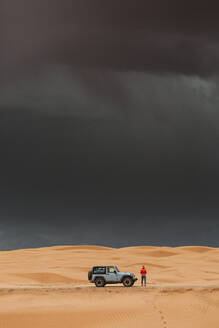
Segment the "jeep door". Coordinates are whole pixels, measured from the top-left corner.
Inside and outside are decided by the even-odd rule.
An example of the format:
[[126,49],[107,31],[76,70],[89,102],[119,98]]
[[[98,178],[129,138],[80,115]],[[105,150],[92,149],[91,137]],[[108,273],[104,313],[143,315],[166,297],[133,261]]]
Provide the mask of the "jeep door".
[[107,281],[111,282],[115,282],[115,283],[119,281],[119,276],[114,266],[110,266],[108,267],[107,268],[106,274],[107,278]]

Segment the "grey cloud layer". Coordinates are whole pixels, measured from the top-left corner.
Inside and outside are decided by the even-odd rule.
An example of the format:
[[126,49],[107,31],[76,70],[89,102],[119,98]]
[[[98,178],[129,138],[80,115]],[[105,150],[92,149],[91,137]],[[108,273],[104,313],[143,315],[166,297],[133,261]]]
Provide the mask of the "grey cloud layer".
[[216,1],[207,2],[194,0],[190,1],[163,1],[159,0],[151,2],[141,1],[100,1],[96,0],[91,2],[87,0],[74,2],[66,0],[62,1],[30,1],[0,0],[0,7],[2,15],[0,41],[3,50],[1,54],[1,77],[7,78],[12,75],[24,72],[31,72],[51,63],[60,65],[65,64],[75,67],[82,67],[103,68],[119,70],[142,70],[154,72],[176,72],[188,74],[209,75],[215,74],[219,68],[219,52],[218,35],[219,31],[218,14],[218,5]]
[[29,247],[55,243],[98,243],[116,246],[131,244],[178,244],[189,243],[218,245],[218,214],[219,138],[218,133],[219,81],[218,3],[214,1],[149,1],[57,0],[0,0],[0,148],[1,152],[0,171],[0,190],[1,248]]
[[[100,192],[98,185],[106,191],[114,189],[114,184],[119,197],[125,198],[126,190],[129,194],[128,198],[136,198],[136,186],[140,195],[144,187],[144,179],[148,180],[145,189],[149,192],[150,187],[166,188],[161,179],[170,184],[170,194],[172,194],[175,176],[179,178],[178,193],[185,193],[192,183],[194,190],[200,191],[199,180],[202,176],[204,184],[211,175],[218,175],[218,110],[219,104],[217,79],[203,79],[195,77],[177,76],[160,76],[143,73],[76,72],[72,76],[66,68],[43,74],[36,79],[24,81],[6,86],[0,90],[1,122],[1,145],[5,152],[1,162],[8,170],[9,165],[15,166],[14,172],[7,171],[13,192],[14,176],[19,180],[23,175],[18,173],[19,169],[24,176],[25,185],[33,189],[38,184],[40,189],[60,193],[57,178],[63,187],[63,193],[76,192],[79,183],[78,198],[87,193],[88,197]],[[34,177],[30,178],[35,166],[37,170]],[[60,172],[53,182],[53,174]],[[92,194],[91,188],[93,184],[96,189]],[[6,175],[4,179],[8,186],[8,180]],[[104,174],[110,170],[112,175]],[[206,194],[207,189],[200,188]],[[187,183],[179,187],[183,181]],[[124,187],[130,182],[129,188]]]

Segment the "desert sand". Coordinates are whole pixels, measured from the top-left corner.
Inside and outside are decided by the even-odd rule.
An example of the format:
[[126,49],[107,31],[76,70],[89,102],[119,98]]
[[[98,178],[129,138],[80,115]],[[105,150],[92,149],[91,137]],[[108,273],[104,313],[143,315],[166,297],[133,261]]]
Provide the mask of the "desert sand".
[[[0,251],[0,327],[9,328],[74,327],[122,328],[127,327],[174,328],[204,328],[208,327],[215,328],[219,327],[219,249],[199,246],[195,247],[129,247],[118,249],[94,246],[58,246],[46,248],[6,251]],[[139,278],[139,271],[142,264],[146,266],[148,272],[147,279],[147,286],[142,288],[139,279],[133,288],[126,288],[121,285],[109,286],[102,288],[97,288],[87,280],[87,272],[94,265],[117,265],[121,271],[133,271]]]

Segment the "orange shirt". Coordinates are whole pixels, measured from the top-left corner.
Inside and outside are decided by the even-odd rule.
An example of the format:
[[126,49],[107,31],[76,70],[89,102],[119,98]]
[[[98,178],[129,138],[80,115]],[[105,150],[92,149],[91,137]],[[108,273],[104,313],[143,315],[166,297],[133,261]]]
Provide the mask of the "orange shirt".
[[143,275],[146,275],[147,272],[145,268],[142,268],[140,272],[142,276]]

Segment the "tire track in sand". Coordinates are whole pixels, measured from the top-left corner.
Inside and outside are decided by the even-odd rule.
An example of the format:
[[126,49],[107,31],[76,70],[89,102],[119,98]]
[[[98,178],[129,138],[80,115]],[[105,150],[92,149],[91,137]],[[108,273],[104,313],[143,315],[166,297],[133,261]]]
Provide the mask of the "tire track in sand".
[[162,328],[168,328],[168,325],[165,314],[159,306],[154,303],[153,306],[154,309],[157,313],[159,315],[162,326]]
[[[109,327],[117,328],[124,327],[124,325],[129,324],[129,326],[132,322],[132,324],[135,328],[142,327],[143,319],[144,315],[139,317],[138,315],[139,314],[134,311],[130,310],[126,311],[125,310],[121,311],[117,310],[115,311],[104,315],[105,319],[108,319],[108,322],[110,322],[110,326]],[[156,302],[155,298],[153,302],[152,308],[154,311],[157,318],[158,316],[158,323],[160,320],[160,325],[157,327],[164,328],[169,328],[168,323],[165,312],[163,310]],[[103,326],[103,322],[99,322],[98,328],[102,328]],[[146,303],[148,307],[148,301],[145,302],[145,298],[143,297],[142,299],[143,303]]]

